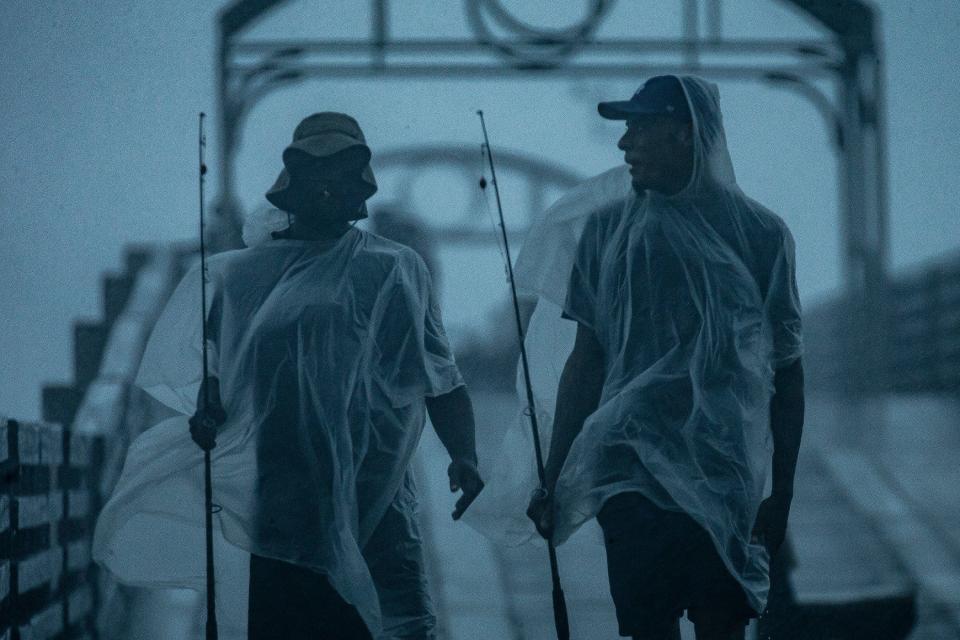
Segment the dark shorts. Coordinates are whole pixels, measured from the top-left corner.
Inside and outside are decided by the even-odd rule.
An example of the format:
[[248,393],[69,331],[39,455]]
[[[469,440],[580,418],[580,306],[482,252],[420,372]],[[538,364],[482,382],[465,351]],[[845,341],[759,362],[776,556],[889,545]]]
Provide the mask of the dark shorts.
[[742,629],[756,613],[749,604],[742,588],[726,569],[706,531],[685,513],[663,510],[639,493],[631,492],[616,495],[606,501],[597,517],[604,534],[610,585],[621,635],[630,636],[674,628],[684,611],[696,627],[734,631]]
[[281,638],[287,640],[371,640],[371,635],[354,607],[343,600],[324,575],[293,564],[256,555],[251,555],[248,619],[248,639],[253,640],[271,640]]

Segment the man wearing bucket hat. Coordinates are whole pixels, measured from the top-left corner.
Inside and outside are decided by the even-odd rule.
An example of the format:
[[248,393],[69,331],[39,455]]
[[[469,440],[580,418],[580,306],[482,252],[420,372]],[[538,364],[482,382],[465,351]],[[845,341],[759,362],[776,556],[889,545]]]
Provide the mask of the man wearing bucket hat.
[[[319,387],[345,375],[371,381],[353,386],[352,403],[370,402],[370,407],[349,407],[369,421],[368,426],[348,418],[343,426],[352,429],[353,474],[356,485],[345,505],[356,501],[359,525],[357,539],[375,585],[384,623],[384,638],[432,638],[434,618],[425,583],[419,532],[415,515],[416,497],[408,465],[423,423],[424,404],[435,430],[451,454],[450,488],[464,491],[453,516],[458,519],[483,486],[477,471],[472,407],[443,331],[428,272],[420,256],[404,246],[351,227],[350,223],[367,216],[366,201],[378,189],[370,166],[371,152],[355,119],[339,113],[317,113],[301,121],[283,155],[284,167],[266,198],[291,216],[290,227],[272,234],[278,241],[333,241],[333,251],[349,255],[330,290],[332,300],[342,297],[342,279],[357,283],[351,304],[338,300],[337,309],[344,312],[343,332],[333,331],[324,338],[352,343],[329,354],[318,354],[324,374],[316,379]],[[280,589],[292,569],[283,559],[253,557],[251,568],[251,638],[262,629],[265,636],[276,629],[274,621],[282,609],[289,615],[291,588]],[[283,442],[264,445],[261,465],[284,462]],[[373,373],[361,370],[368,362],[362,340],[374,341]],[[268,493],[289,492],[285,477]],[[359,309],[367,325],[360,330],[352,327]],[[349,617],[338,612],[329,617],[343,625]],[[278,532],[268,526],[263,538],[273,538]],[[353,371],[343,363],[351,358],[357,364]],[[281,537],[296,535],[296,531],[282,531]],[[345,241],[351,248],[337,251]],[[260,441],[272,438],[265,432]]]
[[218,254],[207,262],[211,405],[204,407],[200,376],[199,272],[188,273],[156,323],[141,364],[138,385],[191,420],[189,437],[180,417],[147,430],[130,449],[124,473],[97,526],[96,557],[123,582],[189,586],[204,572],[192,545],[202,504],[195,443],[212,452],[218,577],[223,582],[238,548],[249,558],[248,636],[260,639],[434,638],[435,617],[426,584],[411,463],[427,415],[452,458],[448,470],[451,491],[462,491],[452,517],[458,519],[484,486],[477,471],[472,406],[444,331],[430,276],[421,258],[410,248],[351,226],[366,214],[365,202],[377,189],[369,163],[372,154],[355,119],[340,113],[318,113],[303,119],[283,153],[284,168],[266,198],[280,209],[250,219],[244,230],[246,249]]
[[[544,217],[528,256],[518,255],[517,280],[535,283],[542,301],[560,306],[564,317],[577,323],[576,337],[568,357],[560,377],[544,487],[533,495],[527,513],[541,534],[561,543],[586,521],[596,517],[604,533],[611,590],[621,635],[648,640],[679,640],[679,617],[686,611],[699,640],[742,640],[747,622],[763,610],[769,589],[768,560],[784,540],[803,419],[803,385],[801,325],[792,236],[782,220],[739,190],[727,148],[716,86],[693,76],[662,76],[649,79],[629,100],[598,104],[603,118],[625,121],[626,129],[618,144],[627,165],[605,172],[563,197]],[[772,493],[763,496],[772,458]],[[535,321],[526,339],[538,345]],[[562,284],[552,273],[570,274]]]

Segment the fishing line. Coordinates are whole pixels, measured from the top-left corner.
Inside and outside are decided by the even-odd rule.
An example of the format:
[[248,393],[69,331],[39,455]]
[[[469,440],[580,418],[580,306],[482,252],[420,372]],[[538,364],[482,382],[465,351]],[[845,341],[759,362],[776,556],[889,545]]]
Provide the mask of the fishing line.
[[481,155],[480,176],[478,183],[480,190],[480,197],[489,220],[496,240],[497,247],[502,259],[505,277],[509,280],[509,271],[507,265],[507,258],[500,236],[500,232],[493,213],[486,190],[488,183],[484,174],[484,162],[486,158],[486,145],[481,143],[480,148]]
[[[536,491],[545,495],[545,476],[541,441],[530,372],[526,349],[518,295],[516,289],[508,238],[493,157],[482,111],[478,109],[477,114],[480,120],[484,139],[484,146],[490,170],[499,217],[504,251],[519,343],[520,356],[528,406],[529,416],[540,486]],[[556,548],[551,538],[547,538],[547,542],[551,573],[554,619],[558,640],[569,640],[570,636],[568,616],[566,603],[560,580]],[[481,177],[481,189],[485,179]]]

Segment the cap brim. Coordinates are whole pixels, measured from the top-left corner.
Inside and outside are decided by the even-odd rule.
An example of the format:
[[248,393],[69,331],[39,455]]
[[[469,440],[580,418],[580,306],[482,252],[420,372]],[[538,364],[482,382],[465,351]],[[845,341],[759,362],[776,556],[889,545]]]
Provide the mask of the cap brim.
[[612,120],[626,120],[639,115],[652,115],[663,114],[663,111],[644,106],[632,101],[598,102],[597,109],[601,117]]

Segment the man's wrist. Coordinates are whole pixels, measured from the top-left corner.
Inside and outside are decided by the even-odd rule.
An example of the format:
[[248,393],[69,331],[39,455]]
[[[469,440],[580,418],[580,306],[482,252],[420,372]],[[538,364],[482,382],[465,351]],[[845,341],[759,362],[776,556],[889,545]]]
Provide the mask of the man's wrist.
[[478,466],[478,461],[476,451],[472,452],[459,452],[455,454],[451,454],[451,462],[456,463],[462,463],[474,466],[474,467]]
[[553,494],[557,483],[559,474],[551,469],[550,465],[548,464],[544,472],[544,476],[542,488],[546,490],[550,496]]

